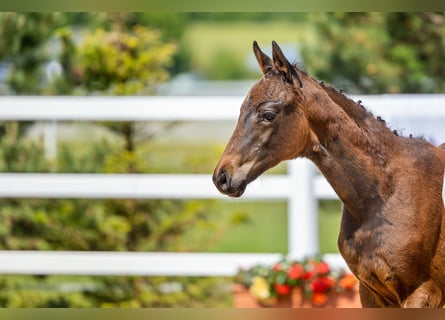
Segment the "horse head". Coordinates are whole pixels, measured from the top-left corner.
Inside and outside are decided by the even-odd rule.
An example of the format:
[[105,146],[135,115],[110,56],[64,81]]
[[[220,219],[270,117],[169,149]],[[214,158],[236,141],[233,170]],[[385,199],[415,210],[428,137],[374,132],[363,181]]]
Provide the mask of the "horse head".
[[301,155],[310,144],[311,132],[308,121],[305,116],[305,98],[303,94],[303,82],[309,78],[305,73],[295,67],[287,59],[275,41],[272,44],[272,59],[261,50],[256,42],[253,43],[253,50],[263,76],[250,90],[241,106],[239,118],[235,129],[214,171],[213,180],[219,191],[233,197],[238,197],[243,194],[248,183],[255,179],[268,169],[276,165],[281,161],[295,158]]

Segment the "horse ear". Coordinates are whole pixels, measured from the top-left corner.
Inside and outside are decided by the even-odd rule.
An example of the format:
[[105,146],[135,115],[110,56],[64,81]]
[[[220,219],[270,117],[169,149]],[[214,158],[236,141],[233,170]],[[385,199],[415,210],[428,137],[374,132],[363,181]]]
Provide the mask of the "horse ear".
[[281,49],[275,41],[272,41],[272,49],[273,63],[275,67],[283,76],[285,80],[289,82],[293,82],[297,81],[300,87],[302,87],[302,83],[299,77],[297,72],[294,67],[287,59],[284,55]]
[[263,74],[265,74],[272,69],[272,59],[263,52],[261,50],[256,41],[254,41],[253,44],[253,50],[256,58],[258,62],[260,68]]

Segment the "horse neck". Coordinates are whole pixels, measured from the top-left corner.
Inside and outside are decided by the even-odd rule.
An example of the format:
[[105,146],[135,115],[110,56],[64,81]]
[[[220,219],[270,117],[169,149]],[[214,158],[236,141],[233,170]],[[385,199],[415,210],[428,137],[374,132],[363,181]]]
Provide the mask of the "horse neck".
[[[335,101],[327,95],[321,96],[324,98],[317,97],[318,103],[310,105],[307,109],[307,116],[312,132],[316,136],[315,145],[307,157],[314,162],[332,186],[350,213],[354,215],[356,219],[363,221],[372,212],[377,212],[381,206],[385,196],[384,192],[391,184],[387,182],[392,178],[385,171],[389,157],[390,148],[386,147],[385,143],[393,143],[394,136],[386,127],[354,102],[340,97]],[[349,105],[341,106],[340,103]]]

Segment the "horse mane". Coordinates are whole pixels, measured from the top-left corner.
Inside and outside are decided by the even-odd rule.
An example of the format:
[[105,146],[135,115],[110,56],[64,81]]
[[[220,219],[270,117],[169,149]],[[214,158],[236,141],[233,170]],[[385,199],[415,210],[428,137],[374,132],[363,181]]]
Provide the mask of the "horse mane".
[[[348,115],[358,123],[362,125],[367,122],[375,129],[391,133],[397,136],[402,136],[401,131],[388,127],[386,121],[379,116],[376,117],[373,113],[367,110],[362,104],[360,100],[356,102],[351,99],[344,94],[339,90],[331,86],[327,86],[322,83],[319,83],[322,87],[328,94],[332,100],[343,108]],[[413,136],[411,133],[407,138],[420,140],[425,141],[425,136]]]
[[[339,105],[359,126],[366,126],[376,133],[389,133],[396,136],[401,136],[402,134],[397,130],[388,127],[386,121],[379,116],[376,117],[373,113],[367,110],[360,100],[356,102],[344,94],[343,91],[331,86],[327,85],[322,81],[312,78],[312,80],[318,83],[335,103]],[[292,65],[297,71],[309,77],[310,77],[304,67],[296,62],[292,63]],[[409,138],[425,141],[424,137],[415,137],[411,134],[409,134]]]
[[351,137],[351,139],[355,141],[355,144],[359,145],[364,149],[368,150],[378,162],[382,164],[386,163],[388,156],[388,146],[392,145],[389,141],[394,135],[398,135],[396,131],[391,131],[387,126],[385,121],[379,117],[376,118],[373,113],[369,111],[362,105],[361,101],[356,102],[351,99],[335,88],[321,83],[320,85],[334,102],[345,111],[348,116],[356,123],[359,128],[368,132],[368,134]]
[[360,126],[368,126],[372,131],[377,130],[379,131],[390,132],[395,135],[399,135],[398,134],[397,130],[391,130],[387,125],[386,121],[380,117],[376,116],[365,108],[360,100],[356,102],[351,99],[344,94],[342,92],[331,86],[327,86],[321,83],[321,86],[328,94],[331,99],[340,106],[341,106],[346,113]]
[[322,83],[322,87],[326,91],[331,99],[336,103],[343,108],[346,113],[359,124],[363,124],[366,120],[373,119],[377,120],[371,112],[367,111],[361,103],[361,101],[357,102],[354,101],[335,88],[330,86],[326,86]]
[[[311,78],[316,82],[327,92],[331,99],[344,109],[346,113],[358,123],[363,123],[367,119],[371,118],[372,119],[378,120],[384,123],[384,120],[380,118],[376,119],[372,113],[366,110],[360,101],[356,103],[345,95],[337,89],[331,86],[325,85],[323,81],[319,81],[315,78]],[[291,64],[297,71],[305,75],[310,77],[306,71],[303,66],[295,62]]]

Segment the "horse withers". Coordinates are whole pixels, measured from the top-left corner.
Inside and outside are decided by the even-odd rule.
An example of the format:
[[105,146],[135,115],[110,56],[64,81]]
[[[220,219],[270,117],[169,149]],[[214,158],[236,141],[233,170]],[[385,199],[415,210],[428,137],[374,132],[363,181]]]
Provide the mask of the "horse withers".
[[445,213],[442,191],[444,181],[445,153],[444,145],[438,148],[421,139],[400,136],[389,129],[381,118],[376,118],[359,103],[354,102],[337,90],[312,78],[287,60],[276,42],[272,42],[272,59],[262,51],[254,41],[253,50],[263,76],[249,91],[242,105],[237,125],[214,171],[213,180],[219,191],[233,197],[240,197],[248,184],[268,169],[285,160],[303,157],[310,159],[316,165],[332,186],[343,203],[342,217],[338,242],[339,249],[346,262],[359,281],[361,302],[364,307],[440,307],[444,305],[445,289]]

